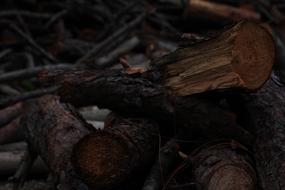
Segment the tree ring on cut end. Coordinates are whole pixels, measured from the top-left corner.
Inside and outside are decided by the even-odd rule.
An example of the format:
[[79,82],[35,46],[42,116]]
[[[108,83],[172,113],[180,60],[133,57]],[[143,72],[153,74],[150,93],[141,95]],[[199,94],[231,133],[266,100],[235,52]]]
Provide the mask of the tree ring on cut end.
[[80,140],[78,144],[74,147],[72,161],[74,168],[76,172],[80,177],[88,186],[93,187],[97,189],[111,189],[117,186],[127,178],[130,170],[130,163],[131,155],[128,146],[123,138],[118,135],[103,130],[101,131],[97,131],[87,136]]

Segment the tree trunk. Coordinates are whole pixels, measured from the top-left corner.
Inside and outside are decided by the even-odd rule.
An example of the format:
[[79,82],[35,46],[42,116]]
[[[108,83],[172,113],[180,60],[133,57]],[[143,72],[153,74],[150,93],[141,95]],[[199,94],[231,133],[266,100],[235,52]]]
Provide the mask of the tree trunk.
[[159,138],[158,127],[155,123],[147,119],[135,118],[123,118],[119,116],[115,116],[107,122],[104,130],[98,130],[83,138],[75,147],[73,153],[73,165],[78,174],[84,182],[95,189],[112,189],[121,185],[133,175],[138,177],[140,173],[150,166],[155,157],[158,147]]

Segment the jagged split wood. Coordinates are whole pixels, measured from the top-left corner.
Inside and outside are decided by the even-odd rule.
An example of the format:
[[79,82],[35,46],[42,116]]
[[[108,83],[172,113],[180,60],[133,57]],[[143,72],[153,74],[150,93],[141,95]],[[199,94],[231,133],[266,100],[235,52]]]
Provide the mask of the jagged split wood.
[[85,137],[74,147],[73,156],[73,165],[78,174],[84,182],[95,189],[112,189],[121,185],[134,174],[138,175],[139,171],[145,170],[152,162],[158,149],[158,128],[157,124],[147,119],[135,118],[123,118],[119,116],[115,116],[107,122],[104,130],[98,130]]
[[192,46],[178,50],[153,63],[154,65],[164,69],[163,73],[164,77],[164,85],[177,95],[184,96],[203,92],[211,90],[220,89],[234,88],[238,87],[253,90],[260,88],[269,77],[275,58],[275,49],[272,37],[267,31],[267,30],[255,24],[246,22],[240,22],[233,27],[216,38],[196,44]]
[[71,154],[73,146],[83,137],[88,134],[94,129],[88,125],[75,110],[72,106],[60,102],[58,96],[47,95],[40,98],[31,100],[25,103],[23,108],[24,112],[21,122],[23,124],[26,138],[29,148],[30,155],[25,156],[26,159],[19,168],[19,171],[17,172],[15,177],[20,178],[17,180],[24,180],[22,179],[38,154],[40,156],[50,169],[55,181],[54,180],[55,186],[59,184],[62,189],[67,189],[72,188],[79,189],[77,185],[82,185],[75,175],[71,163]]
[[264,87],[254,94],[244,95],[239,99],[234,99],[233,103],[237,109],[241,110],[241,120],[247,125],[247,128],[255,133],[256,139],[254,146],[254,154],[260,182],[262,185],[263,189],[273,189],[280,190],[285,188],[285,163],[284,165],[285,155],[285,114],[285,89],[284,84],[280,83],[279,79],[274,75],[272,75],[270,80],[264,85]]
[[187,8],[186,9],[185,14],[189,16],[189,17],[202,18],[206,20],[215,21],[219,23],[224,22],[236,21],[245,20],[254,21],[258,21],[261,19],[261,15],[259,13],[249,10],[239,8],[228,5],[210,1],[211,0],[188,0]]
[[237,142],[233,141],[226,141],[224,142],[218,142],[206,144],[201,147],[192,153],[190,157],[193,168],[193,172],[195,180],[199,189],[224,190],[252,190],[257,189],[257,183],[256,174],[254,168],[254,164],[252,159],[248,150]]

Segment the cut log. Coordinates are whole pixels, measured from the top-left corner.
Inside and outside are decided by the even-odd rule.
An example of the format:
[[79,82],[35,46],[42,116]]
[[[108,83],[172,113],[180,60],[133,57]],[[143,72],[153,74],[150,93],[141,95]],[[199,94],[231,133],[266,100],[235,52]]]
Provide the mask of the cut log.
[[[31,100],[25,103],[23,108],[25,113],[22,118],[21,122],[23,125],[30,152],[34,154],[27,157],[31,159],[26,162],[31,162],[36,157],[35,154],[39,155],[51,170],[51,172],[55,178],[55,185],[59,184],[64,189],[71,189],[71,187],[76,188],[77,182],[81,185],[75,176],[71,163],[71,154],[73,146],[83,137],[93,130],[93,127],[89,126],[75,110],[72,106],[60,102],[57,96],[47,95],[40,98]],[[28,168],[23,166],[19,168]]]
[[[156,80],[160,80],[160,85],[167,88],[171,94],[179,96],[186,96],[212,90],[234,88],[242,88],[253,91],[260,88],[270,76],[275,57],[275,49],[274,42],[270,33],[265,29],[259,25],[247,22],[240,22],[230,29],[223,33],[219,36],[210,40],[198,43],[186,48],[179,49],[175,52],[171,53],[152,63],[153,70],[148,71],[148,74],[155,75]],[[72,78],[71,74],[69,79],[60,76],[56,77],[53,75],[49,79],[61,83],[59,82],[71,83],[72,87],[75,83],[86,82],[87,78],[89,81],[96,81],[99,77],[106,76],[106,72],[93,72],[89,72],[85,78],[85,81],[81,81],[84,75],[80,76],[81,78]],[[41,79],[46,79],[46,73],[41,73]],[[147,83],[148,81],[143,82]]]
[[136,176],[139,176],[137,171],[142,171],[149,167],[154,159],[158,148],[158,128],[156,124],[150,120],[137,118],[124,118],[116,116],[108,122],[109,126],[105,126],[105,130],[98,130],[85,137],[74,147],[73,156],[73,165],[77,173],[86,184],[98,190],[103,189],[105,190],[112,189],[121,185],[136,172]]
[[199,94],[208,91],[222,89],[242,88],[248,90],[257,90],[263,85],[270,75],[274,61],[275,54],[273,41],[270,34],[264,29],[258,25],[246,22],[241,22],[218,37],[177,51],[166,56],[157,61],[153,62],[153,69],[142,73],[139,72],[130,74],[120,70],[78,71],[46,73],[41,73],[41,79],[46,82],[61,85],[59,93],[63,101],[70,102],[77,106],[95,105],[113,110],[121,114],[136,115],[146,116],[158,120],[163,129],[171,128],[172,133],[176,127],[190,128],[190,138],[198,138],[203,142],[213,138],[232,138],[242,143],[250,144],[249,139],[249,135],[243,130],[236,126],[234,118],[229,112],[225,111],[210,101],[205,99]]
[[185,96],[193,94],[200,93],[211,90],[220,89],[234,88],[238,87],[253,90],[259,89],[269,77],[271,72],[275,57],[275,51],[274,42],[269,32],[261,26],[251,23],[245,22],[241,22],[218,37],[207,41],[202,42],[186,48],[180,49],[175,52],[168,55],[153,63],[153,65],[164,68],[163,74],[164,76],[164,85],[177,95],[181,96]]
[[249,95],[244,95],[239,99],[234,99],[235,107],[241,110],[244,116],[239,119],[247,126],[247,128],[255,133],[256,139],[254,145],[254,153],[261,186],[265,189],[280,190],[285,188],[285,166],[284,162],[285,158],[285,109],[285,87],[274,74],[272,75],[270,80],[266,83],[264,87],[256,93]]
[[245,148],[237,142],[233,141],[227,141],[223,142],[219,142],[211,143],[204,145],[192,153],[190,157],[193,168],[194,177],[199,189],[222,190],[253,190],[257,189],[257,183],[256,174],[253,165],[253,161],[247,149]]
[[204,0],[188,0],[187,8],[186,9],[185,14],[190,17],[208,19],[206,20],[214,21],[219,23],[224,22],[228,22],[244,20],[254,21],[258,21],[261,19],[261,15],[259,13],[249,10],[239,8],[228,5],[210,1]]

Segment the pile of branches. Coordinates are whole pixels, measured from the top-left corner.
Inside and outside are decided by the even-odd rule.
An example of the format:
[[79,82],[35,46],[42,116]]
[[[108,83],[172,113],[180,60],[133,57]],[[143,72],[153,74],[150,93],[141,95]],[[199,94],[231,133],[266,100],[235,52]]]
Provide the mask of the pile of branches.
[[[0,144],[6,144],[11,142],[24,141],[28,144],[20,144],[22,152],[17,157],[24,157],[12,179],[17,189],[25,182],[34,161],[39,157],[43,160],[37,164],[42,173],[48,171],[50,175],[47,186],[53,189],[137,189],[149,190],[170,189],[285,189],[285,149],[284,144],[285,138],[284,79],[285,41],[284,30],[284,3],[280,1],[210,1],[202,0],[180,1],[167,0],[147,1],[130,1],[72,0],[59,1],[26,0],[21,2],[7,1],[1,2],[0,23],[3,29],[0,34],[1,49],[0,102]],[[112,111],[105,117],[99,119],[103,122],[91,122],[78,111],[87,106],[96,106]],[[6,164],[6,173],[12,173]],[[12,149],[3,147],[3,152]]]

